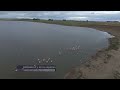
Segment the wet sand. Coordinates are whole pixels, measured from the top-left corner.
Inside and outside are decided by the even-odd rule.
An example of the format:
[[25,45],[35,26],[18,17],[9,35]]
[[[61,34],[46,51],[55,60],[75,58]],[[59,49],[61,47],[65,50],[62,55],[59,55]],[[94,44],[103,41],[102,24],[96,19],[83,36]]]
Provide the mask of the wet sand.
[[[115,39],[111,39],[111,42],[113,42],[109,44],[112,45],[107,48],[109,49],[104,49],[99,51],[96,55],[91,57],[91,59],[89,59],[89,61],[79,66],[74,68],[67,73],[64,78],[67,79],[120,79],[120,46],[118,42],[120,41],[120,26],[105,25],[93,26],[88,26],[86,25],[85,27],[95,28],[96,29],[107,32],[115,36],[116,39],[117,37],[117,41],[114,42]],[[113,45],[110,44],[115,44],[115,46]]]

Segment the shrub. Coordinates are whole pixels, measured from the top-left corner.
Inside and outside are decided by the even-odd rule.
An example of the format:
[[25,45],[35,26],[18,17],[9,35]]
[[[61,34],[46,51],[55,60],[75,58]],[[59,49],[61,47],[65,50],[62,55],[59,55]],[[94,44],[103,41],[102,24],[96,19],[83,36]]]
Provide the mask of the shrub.
[[53,19],[48,19],[48,21],[53,21]]

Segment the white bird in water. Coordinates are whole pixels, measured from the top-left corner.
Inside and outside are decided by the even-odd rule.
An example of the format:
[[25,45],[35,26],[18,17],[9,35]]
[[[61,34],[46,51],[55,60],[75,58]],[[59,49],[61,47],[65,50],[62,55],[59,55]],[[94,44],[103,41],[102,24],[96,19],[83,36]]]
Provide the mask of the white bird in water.
[[38,62],[41,63],[41,61]]
[[45,62],[48,63],[48,61]]
[[36,67],[36,65],[33,66]]
[[73,50],[75,50],[75,47],[73,47]]
[[59,50],[59,55],[61,55],[61,52]]
[[42,60],[45,61],[45,59]]
[[50,58],[47,59],[50,60]]

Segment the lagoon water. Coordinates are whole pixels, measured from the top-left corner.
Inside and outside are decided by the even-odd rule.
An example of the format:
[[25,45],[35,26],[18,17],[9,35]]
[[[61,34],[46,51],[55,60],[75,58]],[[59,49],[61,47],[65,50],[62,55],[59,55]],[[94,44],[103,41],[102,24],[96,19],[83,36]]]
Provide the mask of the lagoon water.
[[[57,25],[53,24],[37,23],[33,22],[15,21],[0,21],[0,78],[12,78],[14,79],[19,78],[17,79],[23,78],[44,79],[44,78],[48,79],[57,78],[63,78],[65,74],[71,70],[74,67],[88,60],[90,56],[94,55],[100,49],[108,47],[109,43],[108,44],[108,39],[110,36],[109,34],[101,31],[89,28],[80,27],[68,26]],[[17,65],[37,65],[35,64],[40,65],[55,65],[56,67],[56,72],[15,72],[15,69]]]

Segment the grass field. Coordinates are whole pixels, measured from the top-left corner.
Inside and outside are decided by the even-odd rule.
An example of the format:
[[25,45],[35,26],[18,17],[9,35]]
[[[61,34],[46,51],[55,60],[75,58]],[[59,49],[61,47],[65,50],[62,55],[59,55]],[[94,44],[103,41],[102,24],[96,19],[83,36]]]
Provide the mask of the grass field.
[[103,25],[101,26],[106,25],[104,26],[108,25],[115,26],[120,26],[120,22],[105,22],[91,21],[79,21],[69,20],[63,21],[65,20],[52,20],[54,21],[50,20],[38,19],[39,20],[27,19],[9,19],[3,18],[5,19],[0,19],[1,20],[5,20],[9,21],[7,20],[12,21],[25,21],[38,22],[46,23],[53,24],[65,25],[70,26],[90,26]]

